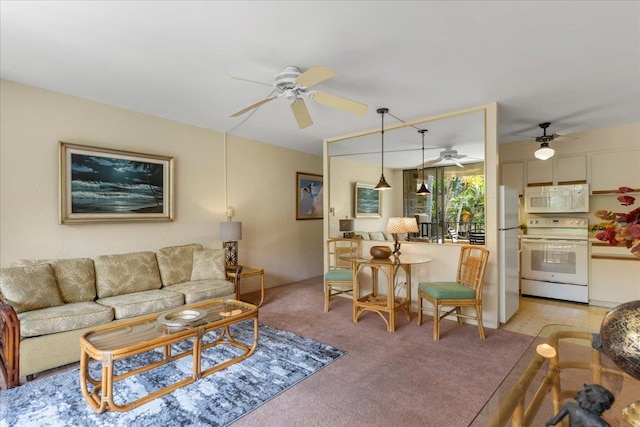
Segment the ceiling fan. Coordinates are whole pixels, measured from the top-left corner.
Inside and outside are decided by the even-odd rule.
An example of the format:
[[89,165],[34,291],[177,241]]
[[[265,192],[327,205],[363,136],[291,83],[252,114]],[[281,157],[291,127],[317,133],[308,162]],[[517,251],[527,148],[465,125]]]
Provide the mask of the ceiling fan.
[[451,147],[446,147],[442,152],[441,150],[439,157],[435,158],[429,159],[424,163],[423,167],[425,168],[440,162],[448,161],[453,163],[459,167],[463,168],[464,167],[462,163],[458,160],[467,157],[466,155],[458,155],[458,152]]
[[299,127],[303,129],[313,124],[305,103],[304,98],[310,99],[318,103],[359,115],[364,115],[369,106],[352,100],[328,93],[309,89],[319,83],[335,76],[335,72],[321,65],[316,65],[303,72],[296,66],[286,66],[283,71],[275,75],[273,84],[269,84],[225,75],[227,78],[265,85],[274,88],[273,92],[267,97],[234,113],[229,117],[237,117],[277,98],[284,98],[289,100],[291,109]]
[[540,148],[535,151],[535,157],[541,160],[546,160],[553,156],[555,151],[549,146],[549,142],[554,140],[558,138],[567,138],[567,137],[556,133],[550,134],[552,135],[547,135],[547,128],[552,124],[549,122],[545,122],[538,125],[543,131],[543,135],[536,137],[534,137],[535,141],[540,143]]
[[561,137],[561,135],[554,133],[550,135],[547,135],[547,128],[552,124],[549,122],[543,122],[545,123],[540,123],[538,126],[543,130],[543,134],[544,135],[535,137],[535,141],[538,142],[543,143],[547,143],[559,137]]

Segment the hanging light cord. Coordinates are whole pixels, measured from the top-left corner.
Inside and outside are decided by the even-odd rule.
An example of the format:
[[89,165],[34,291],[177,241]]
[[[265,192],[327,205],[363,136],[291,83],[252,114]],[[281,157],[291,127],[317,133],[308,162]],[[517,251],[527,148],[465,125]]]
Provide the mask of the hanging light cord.
[[381,163],[382,167],[381,169],[381,173],[384,174],[384,119],[385,111],[381,112],[382,120],[381,135],[382,147],[381,155],[382,159]]
[[424,163],[424,135],[427,130],[426,129],[422,129],[418,131],[421,133],[422,137],[422,163],[421,167],[422,171],[422,183],[424,186],[424,168],[425,170]]

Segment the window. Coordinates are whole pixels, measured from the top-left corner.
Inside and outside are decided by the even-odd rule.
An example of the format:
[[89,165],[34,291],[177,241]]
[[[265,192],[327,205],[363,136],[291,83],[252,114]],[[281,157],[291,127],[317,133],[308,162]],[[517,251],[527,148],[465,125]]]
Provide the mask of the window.
[[433,242],[443,242],[447,239],[456,240],[467,240],[475,232],[484,231],[485,219],[485,196],[484,163],[465,164],[463,169],[457,166],[445,166],[425,169],[425,182],[432,194],[424,196],[420,196],[415,193],[422,183],[422,172],[416,169],[404,171],[403,184],[403,210],[405,216],[416,216],[420,230],[419,237],[426,238]]

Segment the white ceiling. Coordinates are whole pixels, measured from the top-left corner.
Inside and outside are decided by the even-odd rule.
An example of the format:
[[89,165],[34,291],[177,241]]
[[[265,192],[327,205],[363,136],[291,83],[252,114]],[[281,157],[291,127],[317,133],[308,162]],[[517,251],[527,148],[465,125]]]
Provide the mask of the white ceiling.
[[[422,1],[209,1],[132,1],[128,2],[0,1],[0,74],[3,78],[141,112],[319,155],[323,139],[380,127],[379,107],[389,107],[390,113],[404,122],[498,101],[499,105],[499,142],[519,141],[542,133],[536,124],[550,120],[549,133],[567,133],[640,122],[640,1],[516,1]],[[267,83],[288,64],[304,70],[318,63],[335,71],[337,75],[314,88],[368,104],[366,115],[357,116],[319,104],[306,102],[315,125],[299,130],[285,98],[275,100],[237,119],[229,115],[269,95],[270,87],[224,78],[224,74]],[[426,158],[437,157],[442,147],[465,138],[461,122],[440,130],[432,123],[424,142],[435,149],[425,153]],[[400,142],[414,145],[413,166],[420,162],[420,136],[411,128],[411,135],[403,138],[386,137],[384,151],[392,152]],[[379,135],[359,150],[379,151]],[[394,117],[386,116],[385,125],[399,123]],[[389,166],[400,166],[389,153]]]

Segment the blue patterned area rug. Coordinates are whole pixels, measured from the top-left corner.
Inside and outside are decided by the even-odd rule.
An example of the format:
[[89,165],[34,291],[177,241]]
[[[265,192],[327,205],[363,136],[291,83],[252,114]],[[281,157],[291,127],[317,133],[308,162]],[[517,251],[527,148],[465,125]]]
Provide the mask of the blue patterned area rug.
[[[264,325],[260,325],[258,346],[251,357],[125,413],[107,412],[98,415],[90,407],[82,395],[78,368],[28,383],[19,387],[0,392],[0,426],[176,426],[226,426],[342,356],[345,352],[322,343]],[[116,405],[129,402],[165,385],[190,376],[192,356],[188,356],[146,373],[133,376],[114,384],[114,398]],[[237,354],[238,350],[232,346],[225,345],[202,352],[203,367],[211,366]],[[116,373],[161,358],[161,351],[152,351],[116,363]],[[231,333],[238,340],[249,344],[253,338],[253,320],[232,326]],[[90,369],[94,378],[99,376],[99,364],[92,363]],[[183,349],[189,347],[189,342],[183,342]]]

